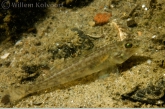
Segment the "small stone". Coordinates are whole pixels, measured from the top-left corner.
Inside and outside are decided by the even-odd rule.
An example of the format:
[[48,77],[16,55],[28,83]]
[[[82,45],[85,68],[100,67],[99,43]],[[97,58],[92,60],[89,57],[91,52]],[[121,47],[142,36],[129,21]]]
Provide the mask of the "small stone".
[[24,43],[20,40],[16,42],[15,45],[16,47],[24,45],[22,44]]
[[94,21],[90,21],[89,24],[91,26],[95,26],[95,22]]
[[152,61],[149,59],[147,61],[148,64],[151,64]]
[[145,8],[145,4],[144,5],[143,3],[142,8]]
[[38,106],[42,104],[42,102],[36,101],[32,103],[34,104],[32,105],[37,105]]
[[88,34],[89,37],[96,38],[101,38],[105,36],[103,35],[90,35]]
[[11,54],[9,53],[5,53],[2,57],[1,55],[1,59],[5,59]]
[[149,8],[144,8],[145,11],[149,10],[147,9]]
[[156,38],[158,36],[154,35],[153,34],[152,38]]
[[129,27],[133,27],[137,26],[137,24],[134,19],[128,19],[127,22],[127,26]]

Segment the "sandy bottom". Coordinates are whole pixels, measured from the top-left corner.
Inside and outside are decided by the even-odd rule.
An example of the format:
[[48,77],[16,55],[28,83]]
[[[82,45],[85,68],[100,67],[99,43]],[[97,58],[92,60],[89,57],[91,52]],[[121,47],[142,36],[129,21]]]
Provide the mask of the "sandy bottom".
[[[135,2],[134,0],[122,0],[110,5],[111,8],[106,8],[106,5],[110,3],[105,0],[95,0],[87,6],[80,8],[69,9],[62,7],[58,8],[50,7],[46,18],[36,23],[35,26],[37,30],[37,34],[29,33],[22,34],[22,38],[15,43],[14,45],[4,49],[4,45],[0,44],[0,57],[1,55],[0,64],[0,82],[1,92],[5,94],[5,89],[9,88],[12,86],[18,86],[28,84],[32,84],[44,75],[49,75],[51,68],[57,63],[65,61],[64,59],[69,58],[80,57],[94,49],[108,43],[120,40],[120,35],[118,29],[121,28],[123,32],[129,34],[128,37],[134,36],[134,38],[142,41],[141,48],[141,52],[132,57],[121,65],[117,66],[120,73],[115,73],[109,72],[110,74],[108,77],[100,79],[97,78],[93,75],[88,76],[63,85],[58,88],[52,88],[22,99],[12,107],[16,108],[21,107],[27,108],[32,107],[94,107],[100,107],[141,107],[145,108],[150,107],[165,107],[164,103],[159,105],[151,103],[147,103],[143,101],[145,97],[141,97],[142,100],[137,101],[126,99],[122,99],[121,95],[128,93],[137,86],[143,89],[151,84],[156,84],[161,78],[165,78],[165,65],[164,61],[165,53],[165,33],[164,29],[165,23],[162,19],[164,18],[165,6],[162,0],[157,0],[159,5],[152,9],[148,0],[139,1]],[[102,26],[93,26],[93,17],[99,12],[109,12],[113,14],[108,23]],[[139,6],[135,10],[132,16],[136,16],[133,18],[138,25],[134,27],[127,27],[127,20],[126,16],[135,8],[137,3]],[[70,29],[77,28],[92,37],[89,41],[80,41],[80,35]],[[64,48],[70,47],[69,44],[77,48],[70,52]],[[164,95],[152,99],[159,101]],[[56,52],[60,44],[61,47],[61,51]],[[95,46],[91,48],[91,42]],[[115,22],[118,28],[112,23]],[[162,87],[163,93],[165,90]],[[3,107],[2,102],[0,106]]]

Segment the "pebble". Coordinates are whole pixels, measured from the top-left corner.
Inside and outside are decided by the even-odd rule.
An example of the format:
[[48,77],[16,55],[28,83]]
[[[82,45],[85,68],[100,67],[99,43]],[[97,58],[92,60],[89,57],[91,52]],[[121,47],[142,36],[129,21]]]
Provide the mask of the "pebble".
[[134,19],[128,19],[127,22],[127,26],[130,27],[136,27],[137,25],[137,24]]
[[89,21],[89,23],[88,24],[93,27],[94,25],[95,27],[95,22],[93,21]]
[[11,54],[9,53],[5,53],[2,57],[1,55],[1,59],[5,59]]
[[100,38],[104,37],[104,35],[91,35],[87,34],[88,36],[92,38],[97,38],[95,39]]
[[23,44],[24,43],[20,40],[15,43],[16,48],[18,46],[22,46]]
[[153,34],[152,38],[156,38],[158,36],[154,35]]
[[37,105],[38,106],[42,104],[43,103],[39,101],[35,101],[34,103],[33,101],[33,105]]
[[151,64],[152,61],[149,59],[147,61],[148,64]]

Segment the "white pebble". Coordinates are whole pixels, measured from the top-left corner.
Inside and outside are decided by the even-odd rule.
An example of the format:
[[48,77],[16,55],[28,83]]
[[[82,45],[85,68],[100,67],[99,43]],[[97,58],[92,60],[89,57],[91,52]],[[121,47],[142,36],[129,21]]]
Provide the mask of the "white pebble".
[[156,38],[156,35],[153,35],[152,38]]
[[20,40],[16,42],[15,45],[16,46],[20,46],[24,43]]
[[1,59],[5,59],[11,54],[9,53],[5,53],[2,57],[1,55]]
[[149,9],[147,8],[143,9],[147,11]]
[[145,8],[145,4],[144,5],[143,3],[142,8]]
[[148,64],[151,64],[152,61],[149,59],[147,61]]

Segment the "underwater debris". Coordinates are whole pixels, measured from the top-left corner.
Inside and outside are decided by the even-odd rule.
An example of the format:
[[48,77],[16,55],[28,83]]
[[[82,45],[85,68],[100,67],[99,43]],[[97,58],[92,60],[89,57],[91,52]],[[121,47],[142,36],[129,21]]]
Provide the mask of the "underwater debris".
[[165,79],[161,78],[157,83],[158,84],[153,85],[153,84],[148,85],[146,88],[140,89],[139,86],[137,86],[134,88],[128,93],[122,95],[122,99],[124,100],[127,99],[134,102],[138,101],[138,102],[150,104],[156,105],[160,105],[164,104],[165,94],[165,89],[164,87],[165,83]]
[[33,65],[29,66],[25,65],[23,66],[22,67],[22,68],[26,73],[31,74],[35,73],[39,68],[41,66],[37,65]]
[[71,30],[75,32],[77,32],[77,33],[79,37],[77,41],[75,42],[69,42],[71,41],[62,43],[60,42],[56,42],[56,43],[54,48],[51,48],[47,51],[51,53],[52,53],[52,59],[54,59],[59,58],[59,59],[63,58],[74,57],[80,49],[81,50],[89,50],[93,48],[94,46],[93,42],[90,39],[88,35],[84,34],[85,33],[77,28],[72,28]]
[[128,37],[128,35],[125,31],[124,33],[124,29],[118,25],[115,21],[112,21],[112,23],[118,31],[119,36],[120,40],[121,41],[122,41]]
[[81,48],[84,49],[92,49],[94,46],[93,42],[91,41],[89,37],[91,37],[89,35],[85,34],[83,34],[85,33],[77,28],[73,28],[70,30],[75,31],[76,31],[79,36],[82,40],[82,44]]
[[20,83],[23,83],[27,81],[34,81],[38,76],[39,78],[40,73],[42,69],[48,69],[50,68],[46,65],[38,64],[40,65],[23,65],[22,67],[22,71],[23,69],[25,74],[26,72],[26,76],[25,77],[21,77]]
[[137,24],[134,19],[130,18],[128,19],[127,20],[127,26],[130,27],[136,27],[137,25]]
[[2,59],[6,59],[10,54],[11,53],[6,53],[0,57]]
[[96,25],[102,25],[108,23],[111,16],[112,16],[111,13],[99,13],[95,15],[94,20]]
[[54,59],[59,58],[59,59],[63,58],[67,58],[74,55],[76,53],[77,49],[77,47],[71,43],[69,44],[65,43],[67,44],[64,44],[56,46],[56,48],[54,49],[50,49],[47,51],[52,53],[52,59]]

